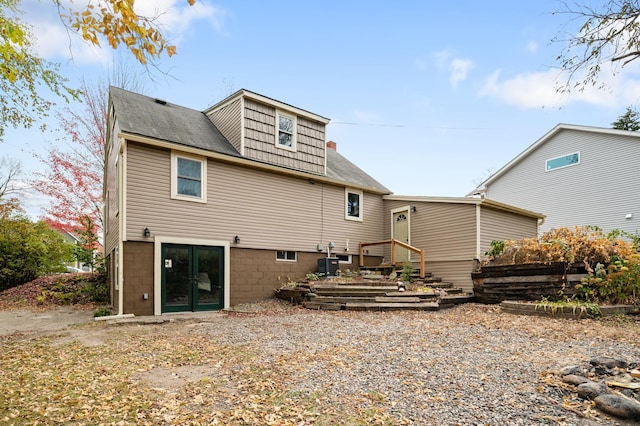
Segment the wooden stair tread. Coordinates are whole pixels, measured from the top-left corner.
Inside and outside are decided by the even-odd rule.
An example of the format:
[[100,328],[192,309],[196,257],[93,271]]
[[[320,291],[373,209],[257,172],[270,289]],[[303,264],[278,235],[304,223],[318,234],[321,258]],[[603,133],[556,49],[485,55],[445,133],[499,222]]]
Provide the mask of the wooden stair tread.
[[424,310],[439,310],[439,304],[436,302],[403,303],[402,302],[388,303],[363,302],[361,303],[356,302],[349,302],[344,305],[344,310],[399,310],[403,309]]

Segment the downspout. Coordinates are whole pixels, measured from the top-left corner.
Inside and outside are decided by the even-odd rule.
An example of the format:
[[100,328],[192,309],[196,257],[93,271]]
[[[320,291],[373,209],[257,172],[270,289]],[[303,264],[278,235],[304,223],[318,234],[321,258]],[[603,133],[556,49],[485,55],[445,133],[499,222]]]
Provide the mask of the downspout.
[[476,259],[480,260],[481,258],[481,206],[478,202],[478,204],[476,204]]
[[119,255],[117,261],[119,262],[118,273],[119,289],[118,316],[124,316],[124,289],[123,266],[122,260],[123,256],[124,241],[126,238],[126,222],[125,218],[126,214],[126,196],[125,198],[126,188],[125,171],[127,166],[126,161],[126,140],[122,139],[121,144],[120,157],[117,180],[118,178],[120,183],[119,188],[120,190],[118,195],[119,209],[119,239],[118,243],[119,247]]

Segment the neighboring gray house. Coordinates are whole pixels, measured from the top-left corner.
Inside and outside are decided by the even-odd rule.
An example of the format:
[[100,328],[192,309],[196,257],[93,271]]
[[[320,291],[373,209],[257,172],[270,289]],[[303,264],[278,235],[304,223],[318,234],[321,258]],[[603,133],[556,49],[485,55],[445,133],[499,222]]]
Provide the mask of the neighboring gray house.
[[640,233],[640,133],[621,130],[563,124],[559,124],[482,183],[468,195],[483,197],[542,213],[546,216],[544,224],[540,226],[540,231],[566,226],[596,225],[607,231],[618,229],[633,233]]
[[394,238],[427,251],[427,266],[443,278],[471,290],[470,274],[473,260],[488,248],[490,239],[534,237],[541,215],[488,200],[446,199],[392,196],[389,190],[338,153],[335,142],[325,142],[326,118],[270,98],[242,89],[203,112],[112,87],[110,91],[105,168],[105,251],[112,301],[119,314],[158,315],[169,312],[220,309],[273,296],[277,286],[318,270],[318,259],[327,256],[327,247],[333,242],[331,254],[339,256],[342,269],[357,270],[361,261],[368,266],[376,266],[389,257],[389,246],[369,246],[360,260],[360,244],[380,242]]

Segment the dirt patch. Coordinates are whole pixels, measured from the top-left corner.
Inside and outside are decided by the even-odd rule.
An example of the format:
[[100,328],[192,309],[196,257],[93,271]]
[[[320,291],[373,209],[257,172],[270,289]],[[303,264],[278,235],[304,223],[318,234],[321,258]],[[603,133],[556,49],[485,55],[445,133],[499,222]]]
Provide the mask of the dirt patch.
[[71,326],[79,324],[88,324],[93,323],[93,310],[80,309],[65,306],[63,307],[57,307],[46,310],[36,311],[25,309],[0,311],[0,336],[16,333],[45,333],[58,331],[67,329]]

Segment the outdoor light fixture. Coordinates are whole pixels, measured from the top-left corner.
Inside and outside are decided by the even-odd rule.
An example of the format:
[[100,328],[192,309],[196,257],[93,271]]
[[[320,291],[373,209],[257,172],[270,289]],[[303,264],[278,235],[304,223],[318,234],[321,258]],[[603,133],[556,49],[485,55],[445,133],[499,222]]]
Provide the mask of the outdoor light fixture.
[[240,238],[237,234],[235,237],[234,235],[234,242],[235,244],[239,244],[240,242]]
[[143,232],[144,237],[150,237],[150,231],[148,227],[145,227],[144,231]]
[[417,207],[415,206],[411,206],[411,210],[413,213],[417,212]]

